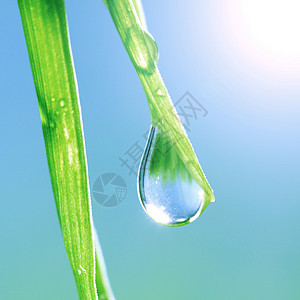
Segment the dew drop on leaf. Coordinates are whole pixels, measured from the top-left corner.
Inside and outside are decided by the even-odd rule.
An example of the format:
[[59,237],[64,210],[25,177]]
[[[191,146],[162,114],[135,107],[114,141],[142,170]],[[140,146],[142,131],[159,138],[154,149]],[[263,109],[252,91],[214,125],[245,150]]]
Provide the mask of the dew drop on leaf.
[[195,220],[199,215],[206,196],[205,192],[194,179],[177,153],[175,145],[176,141],[172,141],[166,134],[153,125],[150,129],[146,147],[141,161],[138,178],[138,188],[140,201],[142,206],[146,212],[152,219],[158,223],[169,226],[178,226],[187,224]]
[[158,47],[156,42],[152,36],[151,34],[146,31],[144,31],[144,34],[147,45],[153,59],[156,64],[158,63],[159,55]]

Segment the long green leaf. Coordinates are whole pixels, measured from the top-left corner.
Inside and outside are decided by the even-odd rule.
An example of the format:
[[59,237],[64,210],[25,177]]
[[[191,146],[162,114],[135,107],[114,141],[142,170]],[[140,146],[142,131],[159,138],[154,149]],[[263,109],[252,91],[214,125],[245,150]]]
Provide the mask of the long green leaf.
[[100,269],[105,267],[100,251],[97,255],[97,277],[96,273],[95,240],[92,218],[84,140],[80,106],[75,73],[69,40],[64,0],[19,0],[18,2],[26,40],[37,95],[50,174],[60,224],[67,254],[69,258],[75,278],[80,298],[86,299],[100,299],[114,299],[107,278],[103,278],[107,274]]
[[143,86],[148,102],[150,110],[152,124],[160,129],[164,133],[168,133],[168,139],[175,141],[174,146],[181,160],[197,183],[202,187],[205,192],[204,202],[201,208],[201,213],[205,210],[209,203],[214,201],[214,197],[213,192],[204,174],[191,144],[183,127],[157,67],[158,53],[158,49],[156,43],[152,38],[147,31],[144,17],[140,0],[107,0],[106,4],[124,45]]

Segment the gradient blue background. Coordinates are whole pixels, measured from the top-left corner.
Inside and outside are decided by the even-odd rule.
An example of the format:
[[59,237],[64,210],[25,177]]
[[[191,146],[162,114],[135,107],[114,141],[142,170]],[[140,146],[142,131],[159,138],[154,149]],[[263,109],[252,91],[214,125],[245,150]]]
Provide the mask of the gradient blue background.
[[[144,213],[138,201],[136,190],[136,179],[121,167],[118,158],[148,129],[150,117],[144,93],[107,10],[100,0],[80,1],[66,2],[72,46],[80,93],[91,184],[103,172],[117,172],[127,181],[128,193],[123,203],[115,208],[104,208],[93,202],[94,221],[100,237],[112,286],[117,299],[155,300],[238,299],[300,299],[300,259],[300,186],[299,182],[300,118],[300,56],[286,57],[270,53],[232,21],[237,12],[230,10],[231,1],[143,1],[149,29],[159,45],[160,54],[159,67],[173,100],[177,100],[185,91],[189,91],[208,111],[207,117],[193,123],[190,138],[215,194],[216,200],[197,221],[181,228],[167,228],[156,224]],[[17,1],[3,1],[0,13],[1,114],[0,223],[0,299],[77,299],[77,292],[62,240],[50,183],[36,97],[17,5]]]

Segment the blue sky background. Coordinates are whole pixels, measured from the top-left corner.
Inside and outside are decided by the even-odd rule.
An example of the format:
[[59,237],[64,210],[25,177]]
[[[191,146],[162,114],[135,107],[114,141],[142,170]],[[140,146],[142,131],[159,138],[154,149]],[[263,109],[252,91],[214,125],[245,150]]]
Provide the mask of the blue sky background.
[[[72,46],[80,93],[88,159],[90,183],[105,172],[116,172],[125,179],[128,191],[124,202],[115,208],[104,208],[93,201],[93,216],[100,238],[111,282],[117,299],[143,300],[218,299],[299,299],[300,295],[300,232],[300,186],[299,182],[300,122],[300,52],[287,53],[288,46],[279,52],[258,40],[235,0],[195,1],[143,1],[149,29],[158,44],[160,53],[159,68],[174,102],[188,90],[208,111],[208,115],[193,122],[190,137],[206,175],[215,192],[216,202],[210,205],[202,216],[192,224],[179,228],[167,228],[154,223],[143,211],[138,201],[135,176],[128,176],[128,170],[121,167],[119,158],[149,127],[150,118],[146,100],[141,86],[105,6],[98,0],[81,1],[75,0],[66,2]],[[1,118],[0,217],[1,255],[0,290],[2,299],[76,299],[77,293],[60,232],[48,171],[37,102],[22,28],[16,1],[5,1],[0,12],[0,76],[2,100],[0,104]]]

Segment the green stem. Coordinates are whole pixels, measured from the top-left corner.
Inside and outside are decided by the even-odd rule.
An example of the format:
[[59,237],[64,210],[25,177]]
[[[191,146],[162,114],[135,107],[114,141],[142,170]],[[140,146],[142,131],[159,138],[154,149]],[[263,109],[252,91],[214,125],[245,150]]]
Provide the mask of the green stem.
[[[95,240],[91,210],[86,158],[80,106],[76,79],[68,33],[64,0],[18,0],[19,7],[37,95],[50,174],[60,224],[67,254],[71,264],[79,293],[80,299],[98,299],[96,283],[96,275]],[[114,299],[109,289],[103,283],[108,279],[99,277],[107,275],[100,272],[97,275],[98,289],[103,293],[99,294],[99,299]],[[98,271],[102,267],[103,259],[97,262]]]
[[143,86],[149,105],[151,116],[151,121],[153,125],[159,128],[161,132],[167,133],[170,140],[175,141],[176,152],[197,183],[203,188],[206,194],[201,212],[202,213],[210,202],[214,201],[213,191],[208,183],[196,156],[193,148],[181,123],[167,90],[156,64],[158,56],[157,46],[154,40],[149,39],[148,35],[140,20],[140,12],[136,10],[136,6],[133,1],[127,0],[109,0],[107,5],[115,25]]
[[105,262],[103,256],[101,247],[96,231],[95,232],[95,237],[96,243],[95,241],[96,251],[96,280],[97,292],[100,300],[115,300],[115,298],[113,292],[111,288],[106,269]]

